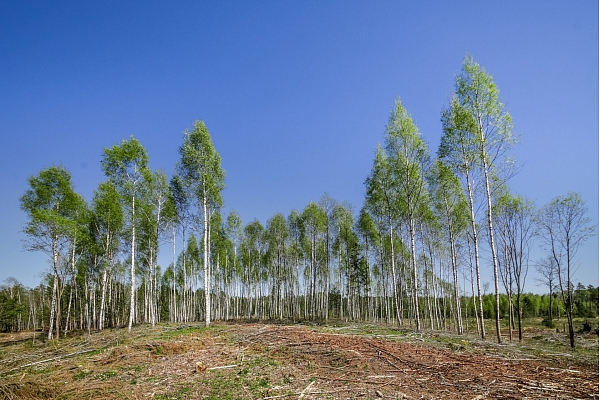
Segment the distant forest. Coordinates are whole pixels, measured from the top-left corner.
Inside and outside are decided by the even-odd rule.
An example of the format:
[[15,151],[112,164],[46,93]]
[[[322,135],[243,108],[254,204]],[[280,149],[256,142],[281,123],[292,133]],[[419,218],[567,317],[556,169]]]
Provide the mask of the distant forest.
[[[56,164],[29,178],[29,188],[20,199],[22,211],[28,215],[26,249],[47,254],[53,266],[37,288],[26,288],[11,278],[0,289],[0,329],[7,331],[28,329],[47,330],[49,338],[58,338],[71,330],[98,330],[146,323],[204,321],[207,327],[212,320],[259,319],[286,321],[372,321],[409,327],[418,331],[426,329],[477,332],[482,339],[488,336],[483,319],[495,319],[495,340],[502,341],[501,330],[508,323],[522,337],[522,318],[542,317],[549,327],[557,317],[568,323],[571,346],[575,345],[573,318],[598,316],[598,288],[572,282],[578,247],[597,230],[587,216],[587,209],[579,193],[568,193],[537,209],[532,200],[512,193],[507,183],[517,170],[509,149],[517,142],[512,132],[512,119],[505,110],[492,77],[468,54],[455,81],[455,92],[441,115],[443,136],[434,156],[399,98],[395,103],[386,127],[383,144],[377,147],[371,170],[365,180],[365,201],[357,213],[349,203],[339,202],[327,194],[299,211],[273,215],[264,225],[256,219],[245,224],[234,210],[222,216],[225,173],[205,123],[199,120],[184,135],[173,177],[148,167],[148,153],[134,136],[104,150],[101,167],[107,179],[99,184],[90,202],[75,192],[69,171]],[[524,293],[525,284],[533,269],[548,294],[542,295]],[[482,283],[481,268],[484,262],[493,269],[492,288]],[[170,248],[171,264],[157,266],[159,249]],[[534,245],[543,248],[545,256],[537,261],[529,258]]]

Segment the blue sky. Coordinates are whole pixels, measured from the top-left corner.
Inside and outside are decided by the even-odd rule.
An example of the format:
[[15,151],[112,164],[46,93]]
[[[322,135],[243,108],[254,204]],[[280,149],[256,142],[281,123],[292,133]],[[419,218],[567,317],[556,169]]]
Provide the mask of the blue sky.
[[[104,178],[99,168],[103,149],[133,134],[148,148],[151,167],[172,174],[183,132],[197,119],[205,120],[226,170],[225,211],[234,208],[246,223],[257,217],[263,223],[278,211],[286,215],[294,208],[300,210],[311,200],[318,201],[324,192],[359,209],[364,199],[364,180],[369,173],[377,144],[383,141],[383,131],[396,97],[400,97],[435,154],[441,134],[440,111],[447,103],[467,51],[493,75],[521,141],[512,151],[523,169],[510,183],[513,191],[536,201],[538,207],[570,191],[580,191],[589,208],[589,216],[598,223],[598,2],[584,0],[576,2],[542,1],[403,2],[385,1],[177,2],[175,7],[164,2],[0,2],[0,188],[0,283],[11,275],[28,286],[35,286],[49,266],[46,256],[21,250],[26,215],[19,210],[19,197],[26,191],[28,177],[53,164],[61,164],[71,172],[77,191],[90,200],[94,189]],[[598,237],[593,237],[579,252],[576,281],[598,285]],[[528,278],[530,291],[542,291],[535,287],[533,270]]]

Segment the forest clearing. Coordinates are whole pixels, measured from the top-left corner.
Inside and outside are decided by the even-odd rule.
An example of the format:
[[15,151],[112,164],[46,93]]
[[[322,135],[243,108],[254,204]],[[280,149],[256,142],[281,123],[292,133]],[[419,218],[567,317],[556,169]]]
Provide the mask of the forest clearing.
[[125,329],[107,329],[96,333],[74,332],[59,340],[47,340],[42,333],[23,332],[0,334],[0,397],[4,399],[196,399],[401,399],[598,398],[598,331],[578,335],[577,349],[570,349],[568,333],[533,326],[525,328],[523,345],[506,340],[501,344],[480,340],[474,335],[458,335],[437,331],[418,332],[389,325],[370,324],[288,325],[219,322],[208,328],[200,324],[167,324],[134,326],[131,334]]
[[599,399],[599,224],[598,2],[453,2],[3,2],[0,14],[0,69],[3,73],[0,172],[0,399],[231,399]]

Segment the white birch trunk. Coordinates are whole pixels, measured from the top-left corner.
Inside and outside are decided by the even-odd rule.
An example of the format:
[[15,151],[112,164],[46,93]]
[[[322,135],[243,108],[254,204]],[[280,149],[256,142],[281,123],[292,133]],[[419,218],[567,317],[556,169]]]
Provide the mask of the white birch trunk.
[[131,332],[132,326],[135,316],[135,194],[132,198],[132,230],[131,253],[131,262],[130,273],[131,285],[130,304],[130,308],[128,328],[128,332]]
[[204,249],[204,278],[205,300],[205,325],[207,328],[210,324],[210,274],[208,260],[209,249],[208,248],[209,244],[208,239],[208,225],[209,223],[207,214],[207,210],[206,189],[203,189],[204,193],[203,200],[203,212],[204,224],[203,228],[204,234],[203,233]]

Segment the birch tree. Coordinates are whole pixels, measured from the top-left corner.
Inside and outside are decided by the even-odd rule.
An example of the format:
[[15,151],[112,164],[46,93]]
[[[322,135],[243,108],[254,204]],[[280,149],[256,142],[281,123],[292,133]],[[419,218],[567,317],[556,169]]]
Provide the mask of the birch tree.
[[[230,265],[227,277],[229,281],[231,289],[237,282],[235,281],[236,277],[242,277],[239,260],[239,253],[243,232],[243,226],[241,217],[236,211],[231,209],[227,217],[225,227],[226,234],[231,243],[231,248],[233,253],[230,257],[232,261],[232,265]],[[226,310],[226,319],[229,319],[229,306]],[[239,304],[238,298],[242,296],[236,296],[236,305]],[[239,316],[238,309],[236,306],[236,317]],[[240,283],[243,282],[240,278]]]
[[221,166],[221,158],[214,146],[209,132],[203,121],[196,121],[192,130],[184,131],[184,141],[179,150],[181,158],[177,166],[177,173],[183,180],[193,194],[199,210],[202,227],[204,256],[203,260],[205,303],[205,325],[210,326],[210,286],[211,282],[210,273],[210,237],[210,213],[222,206],[221,192],[224,188],[225,173]]
[[[378,146],[370,175],[367,178],[365,182],[366,188],[366,196],[365,207],[375,216],[375,220],[379,219],[384,220],[387,225],[388,240],[389,240],[391,272],[392,272],[393,294],[395,304],[396,318],[396,322],[399,326],[402,322],[399,298],[394,243],[395,239],[395,225],[398,214],[397,206],[395,201],[396,193],[389,160],[387,155],[382,147]],[[383,255],[382,257],[382,267],[383,265]]]
[[461,131],[460,138],[465,141],[459,144],[468,147],[469,166],[475,165],[481,172],[485,192],[487,225],[487,230],[494,274],[496,325],[497,341],[501,343],[500,320],[500,305],[498,277],[498,260],[494,235],[492,212],[493,194],[493,179],[501,173],[504,165],[506,172],[510,170],[512,159],[506,156],[507,151],[515,141],[512,131],[512,120],[509,114],[504,109],[504,105],[500,100],[499,91],[491,76],[468,54],[464,60],[462,72],[456,77],[455,86],[455,94],[451,107],[455,117],[459,117],[457,128]]
[[544,321],[549,327],[554,327],[553,318],[553,303],[554,291],[556,287],[556,276],[557,270],[554,259],[552,255],[547,255],[547,256],[538,260],[535,264],[535,268],[539,275],[536,280],[541,284],[547,286],[549,291],[549,296],[548,319]]
[[77,206],[78,197],[73,188],[70,173],[61,166],[52,166],[27,179],[30,187],[20,199],[20,205],[22,210],[27,213],[29,220],[25,226],[24,231],[28,238],[25,244],[26,249],[32,251],[43,251],[51,256],[53,269],[53,282],[48,339],[52,339],[53,329],[56,328],[56,338],[60,337],[60,320],[61,316],[59,290],[59,269],[60,258],[65,248],[70,242],[71,234],[75,224],[73,214]]
[[[178,275],[176,259],[176,231],[179,230],[181,234],[182,248],[182,252],[185,253],[187,246],[187,238],[186,233],[193,220],[192,209],[192,195],[182,178],[176,174],[172,178],[170,182],[171,193],[173,198],[174,213],[174,217],[176,224],[172,226],[172,233],[171,237],[172,245],[172,250],[173,270],[174,276]],[[172,288],[174,299],[174,308],[173,312],[176,321],[187,321],[188,316],[186,307],[188,294],[188,277],[186,263],[187,259],[183,253],[181,268],[182,281],[181,290],[181,306],[178,311],[177,306],[176,291],[175,287],[176,279],[172,282],[173,286]]]
[[138,140],[131,136],[129,140],[123,140],[120,146],[116,145],[104,149],[104,155],[101,161],[101,166],[106,176],[114,183],[118,190],[128,211],[127,213],[129,228],[131,235],[130,240],[131,244],[130,257],[130,274],[131,286],[128,331],[130,332],[135,319],[135,312],[136,306],[135,302],[136,282],[135,276],[136,242],[136,234],[137,220],[139,216],[136,212],[136,199],[140,198],[143,181],[149,179],[148,158],[146,150]]
[[477,223],[477,209],[476,204],[477,178],[477,155],[473,131],[475,131],[474,121],[466,110],[462,107],[456,95],[454,95],[448,108],[442,111],[442,119],[443,135],[438,150],[438,157],[458,175],[463,177],[469,207],[470,225],[470,235],[472,243],[473,258],[475,265],[475,278],[477,289],[478,307],[474,307],[478,326],[478,330],[482,338],[485,339],[486,333],[483,317],[483,303],[480,264],[480,248],[479,231]]
[[565,305],[569,331],[570,345],[575,348],[575,334],[573,326],[573,275],[576,270],[575,257],[581,245],[595,233],[597,227],[591,224],[591,220],[587,215],[587,208],[579,193],[570,192],[565,196],[558,196],[540,210],[537,219],[538,230],[543,243],[553,260],[559,287]]
[[271,317],[277,317],[279,320],[283,320],[283,302],[284,294],[283,289],[287,286],[285,282],[288,276],[286,263],[287,253],[287,248],[286,244],[289,236],[289,230],[285,218],[282,213],[277,213],[267,221],[266,227],[267,253],[271,268],[270,276],[272,281],[271,300],[272,308],[271,313]]
[[350,288],[351,281],[350,276],[352,272],[350,259],[351,255],[351,242],[353,238],[353,229],[354,219],[349,206],[342,204],[337,204],[334,208],[332,214],[334,234],[333,249],[338,261],[338,277],[340,297],[339,314],[339,318],[344,318],[344,305],[346,305],[346,316],[350,315],[350,299],[351,295]]
[[419,310],[419,281],[417,269],[416,234],[417,225],[420,214],[428,200],[428,195],[425,180],[425,171],[428,166],[428,149],[410,115],[399,99],[397,99],[386,129],[386,150],[389,159],[394,181],[397,187],[397,195],[395,199],[398,208],[407,221],[410,241],[413,290],[414,311],[417,331],[421,329]]
[[431,185],[433,189],[433,201],[435,210],[439,220],[443,228],[446,232],[450,249],[450,256],[452,268],[455,306],[455,310],[458,328],[458,335],[463,333],[462,319],[458,278],[459,278],[459,264],[458,244],[460,236],[467,226],[468,214],[468,208],[467,201],[459,181],[456,176],[449,167],[437,160],[432,171],[431,180]]
[[98,327],[101,331],[104,327],[106,304],[106,297],[108,286],[109,274],[113,269],[120,246],[120,236],[124,221],[123,209],[117,189],[112,181],[108,181],[100,184],[94,194],[92,204],[91,232],[98,246],[101,250],[102,257],[101,266],[101,293],[99,319]]
[[494,215],[497,220],[497,228],[500,244],[504,249],[505,267],[510,270],[510,275],[514,278],[516,287],[517,313],[519,337],[521,343],[523,339],[522,330],[522,316],[523,312],[522,308],[521,299],[528,270],[530,251],[533,243],[534,227],[534,207],[532,203],[519,196],[514,196],[507,193],[498,199],[494,205]]
[[[243,265],[243,272],[245,284],[246,299],[247,305],[246,314],[248,319],[252,318],[257,311],[258,298],[260,297],[260,276],[261,266],[264,256],[265,245],[264,240],[265,239],[264,228],[258,220],[255,219],[244,227],[244,236],[241,247],[241,258]],[[255,304],[253,307],[253,297]]]
[[144,234],[146,243],[144,257],[148,271],[148,279],[150,321],[153,327],[156,322],[158,309],[156,287],[156,266],[160,241],[161,237],[168,226],[168,214],[170,210],[168,208],[172,203],[171,193],[166,174],[162,171],[156,171],[149,174],[144,186],[144,205],[141,209],[143,215],[144,223],[141,225],[145,227]]
[[303,211],[301,215],[301,232],[305,242],[310,269],[309,276],[309,287],[310,309],[310,315],[314,318],[318,312],[317,307],[317,284],[319,272],[318,269],[318,247],[325,233],[328,220],[326,212],[314,202],[310,202]]

